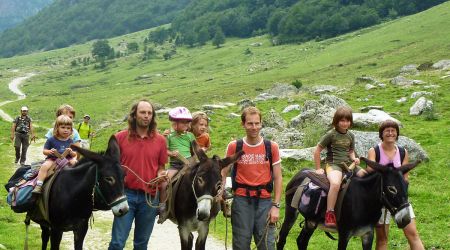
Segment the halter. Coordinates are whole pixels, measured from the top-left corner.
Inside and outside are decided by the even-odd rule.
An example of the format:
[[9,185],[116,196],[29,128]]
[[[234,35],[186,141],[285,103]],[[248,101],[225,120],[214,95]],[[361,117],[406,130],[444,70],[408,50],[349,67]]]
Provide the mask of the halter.
[[[197,170],[194,177],[192,181],[192,186],[191,184],[192,191],[197,202],[197,204],[201,201],[206,199],[211,201],[212,204],[214,200],[214,199],[218,197],[220,195],[218,191],[218,194],[216,196],[208,195],[203,195],[199,197],[197,195],[195,189],[195,181],[197,177],[198,170]],[[219,189],[220,191],[220,186]]]
[[100,188],[100,185],[98,179],[98,166],[95,166],[96,175],[95,176],[95,183],[93,189],[92,195],[93,207],[95,203],[95,195],[98,195],[104,203],[105,204],[110,208],[127,200],[127,198],[126,196],[122,196],[110,203],[107,202]]
[[381,178],[381,196],[380,200],[390,212],[393,216],[399,211],[406,207],[407,207],[411,204],[408,202],[406,202],[397,207],[394,206],[389,202],[383,189],[384,185],[383,180],[383,178]]

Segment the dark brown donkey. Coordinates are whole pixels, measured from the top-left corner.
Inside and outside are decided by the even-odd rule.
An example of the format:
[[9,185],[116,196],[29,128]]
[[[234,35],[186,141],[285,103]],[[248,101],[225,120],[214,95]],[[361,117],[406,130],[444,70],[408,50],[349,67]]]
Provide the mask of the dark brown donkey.
[[203,152],[194,141],[192,145],[193,152],[197,155],[198,163],[193,164],[187,168],[185,173],[181,178],[177,191],[172,198],[174,209],[173,208],[174,215],[169,216],[172,221],[178,225],[181,247],[182,250],[192,249],[193,243],[193,231],[198,231],[198,236],[195,246],[195,250],[201,250],[205,249],[205,245],[209,229],[209,224],[212,219],[216,217],[220,209],[220,206],[216,198],[222,185],[221,176],[220,172],[222,168],[234,163],[244,153],[241,151],[229,157],[222,159],[215,155],[211,159]]

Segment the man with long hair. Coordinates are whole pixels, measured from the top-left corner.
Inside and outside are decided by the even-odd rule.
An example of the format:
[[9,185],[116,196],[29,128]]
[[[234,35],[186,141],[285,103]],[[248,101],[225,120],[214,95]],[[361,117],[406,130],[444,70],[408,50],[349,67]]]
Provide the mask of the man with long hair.
[[148,100],[140,100],[132,106],[128,118],[128,129],[119,132],[115,135],[119,144],[120,150],[120,160],[126,174],[125,181],[125,192],[128,200],[129,210],[127,214],[121,217],[115,217],[112,230],[112,238],[108,249],[112,250],[123,249],[129,234],[133,221],[135,222],[134,233],[133,249],[147,249],[148,242],[151,234],[157,213],[157,209],[147,204],[147,195],[151,196],[153,206],[157,206],[159,202],[154,190],[151,190],[146,183],[159,176],[165,176],[164,166],[168,161],[166,141],[164,137],[158,133],[155,118],[154,106]]

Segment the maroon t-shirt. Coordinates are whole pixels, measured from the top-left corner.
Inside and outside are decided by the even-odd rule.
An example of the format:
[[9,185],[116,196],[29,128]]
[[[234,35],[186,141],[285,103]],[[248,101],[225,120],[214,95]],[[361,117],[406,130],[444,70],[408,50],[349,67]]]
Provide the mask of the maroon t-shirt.
[[165,165],[168,161],[166,140],[163,136],[156,132],[151,134],[151,136],[142,138],[136,136],[128,138],[128,131],[124,130],[119,132],[115,135],[120,147],[121,156],[120,158],[121,164],[126,166],[134,171],[132,172],[124,167],[124,170],[126,174],[125,181],[125,187],[129,189],[144,191],[149,192],[153,195],[155,194],[155,190],[151,190],[148,186],[139,179],[140,178],[146,182],[148,182],[156,177],[159,166]]

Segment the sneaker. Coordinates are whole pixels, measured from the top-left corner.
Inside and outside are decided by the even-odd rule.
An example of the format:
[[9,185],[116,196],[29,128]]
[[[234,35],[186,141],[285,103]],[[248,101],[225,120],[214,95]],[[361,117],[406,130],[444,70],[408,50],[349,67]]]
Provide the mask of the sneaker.
[[32,193],[32,194],[36,194],[38,195],[42,194],[42,186],[38,185],[36,185],[33,190]]
[[336,219],[335,212],[333,211],[326,211],[325,218],[325,226],[328,227],[332,228],[336,228]]

